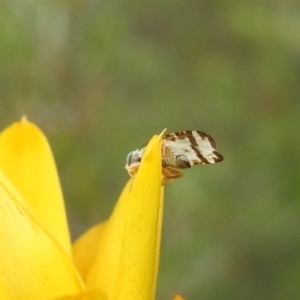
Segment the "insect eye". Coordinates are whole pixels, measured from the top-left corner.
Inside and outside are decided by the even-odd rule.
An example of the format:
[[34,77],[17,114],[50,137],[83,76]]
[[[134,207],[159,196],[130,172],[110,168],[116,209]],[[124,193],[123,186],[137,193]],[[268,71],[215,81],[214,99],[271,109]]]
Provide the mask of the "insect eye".
[[139,150],[137,150],[133,152],[131,159],[131,163],[140,163],[141,161],[141,151]]
[[127,156],[126,161],[126,165],[128,166],[132,166],[134,164],[140,163],[141,161],[142,154],[141,150],[137,149],[139,150],[131,151]]
[[133,152],[131,152],[127,155],[126,160],[126,165],[130,166],[131,165]]

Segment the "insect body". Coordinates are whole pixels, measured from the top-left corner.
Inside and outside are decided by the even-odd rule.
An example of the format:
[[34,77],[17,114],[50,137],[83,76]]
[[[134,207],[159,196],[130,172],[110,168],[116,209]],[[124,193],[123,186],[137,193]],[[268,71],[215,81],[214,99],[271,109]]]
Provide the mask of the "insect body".
[[[194,165],[207,164],[211,164],[219,162],[223,160],[223,156],[219,153],[215,151],[216,143],[214,139],[209,135],[200,131],[180,131],[173,133],[167,134],[163,136],[162,153],[162,161],[163,175],[165,180],[178,178],[184,175],[178,170],[189,168]],[[125,168],[131,177],[138,171],[142,156],[145,148],[141,148],[133,151],[128,154]]]

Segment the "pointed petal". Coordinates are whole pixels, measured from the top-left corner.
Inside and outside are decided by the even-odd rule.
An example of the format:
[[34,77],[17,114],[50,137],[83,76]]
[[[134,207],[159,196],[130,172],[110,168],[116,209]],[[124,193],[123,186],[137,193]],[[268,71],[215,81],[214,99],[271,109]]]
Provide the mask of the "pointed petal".
[[70,240],[62,194],[55,164],[50,147],[45,136],[35,124],[29,123],[25,117],[19,122],[15,123],[3,131],[0,135],[0,167],[26,200],[35,212],[38,217],[43,221],[54,234],[64,248],[66,252],[70,254]]
[[40,299],[51,299],[60,295],[76,293],[83,291],[84,285],[73,264],[69,256],[66,254],[61,245],[51,233],[39,220],[19,193],[6,177],[4,173],[0,170],[0,235],[1,239],[0,248],[0,294],[5,293],[8,297],[3,299],[25,300]]
[[153,299],[155,294],[161,233],[161,228],[163,204],[161,182],[162,178],[161,161],[161,136],[154,136],[146,149],[138,172],[134,178],[127,184],[120,197],[111,217],[104,227],[100,241],[94,264],[88,274],[86,284],[90,287],[98,287],[105,291],[110,298],[115,300],[138,299],[148,300]]

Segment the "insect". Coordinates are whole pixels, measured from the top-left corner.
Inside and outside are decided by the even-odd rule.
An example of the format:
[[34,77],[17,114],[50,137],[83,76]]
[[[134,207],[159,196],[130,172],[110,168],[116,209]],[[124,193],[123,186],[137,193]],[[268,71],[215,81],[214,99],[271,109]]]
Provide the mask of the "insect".
[[[220,162],[223,160],[223,156],[219,153],[215,151],[216,143],[214,139],[208,134],[201,131],[178,131],[180,132],[170,133],[163,136],[162,151],[162,168],[163,182],[181,177],[184,174],[178,170],[190,168],[194,165],[209,164]],[[125,169],[132,178],[137,173],[142,157],[145,148],[141,148],[130,152],[127,156]]]

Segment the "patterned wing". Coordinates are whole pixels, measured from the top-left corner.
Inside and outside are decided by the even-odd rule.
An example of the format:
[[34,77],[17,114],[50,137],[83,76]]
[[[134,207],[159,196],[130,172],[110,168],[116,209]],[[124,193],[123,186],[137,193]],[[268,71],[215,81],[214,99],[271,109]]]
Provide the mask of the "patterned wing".
[[219,162],[223,160],[223,156],[219,153],[215,151],[216,143],[214,139],[209,135],[203,132],[199,131],[182,131],[178,132],[172,133],[164,135],[166,149],[170,152],[175,156],[182,155],[186,156],[190,163],[190,165],[205,164],[210,164]]

